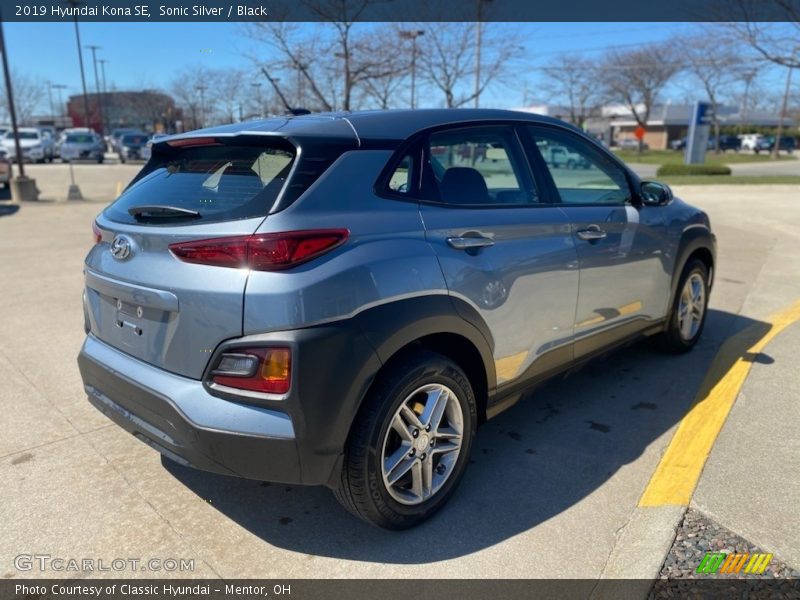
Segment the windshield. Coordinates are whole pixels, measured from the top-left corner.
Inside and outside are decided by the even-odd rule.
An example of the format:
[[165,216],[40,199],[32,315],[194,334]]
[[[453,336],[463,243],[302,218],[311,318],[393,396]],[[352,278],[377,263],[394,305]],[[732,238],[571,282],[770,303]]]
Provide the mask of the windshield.
[[122,138],[122,144],[145,144],[147,141],[147,137],[143,135],[124,135]]
[[[38,132],[33,132],[19,131],[19,139],[24,140],[35,140],[40,138]],[[6,139],[14,139],[13,131],[10,131],[5,134]]]
[[257,216],[265,216],[274,203],[288,176],[295,154],[291,146],[281,140],[273,140],[273,147],[257,146],[206,146],[177,149],[169,148],[155,153],[137,181],[132,185],[107,209],[106,214],[112,220],[128,223],[136,222],[127,210],[139,206],[163,205],[200,212],[200,218],[194,222],[199,223],[249,218]]
[[91,143],[95,141],[93,136],[86,134],[71,134],[66,137],[66,143],[79,143],[83,144],[87,143]]

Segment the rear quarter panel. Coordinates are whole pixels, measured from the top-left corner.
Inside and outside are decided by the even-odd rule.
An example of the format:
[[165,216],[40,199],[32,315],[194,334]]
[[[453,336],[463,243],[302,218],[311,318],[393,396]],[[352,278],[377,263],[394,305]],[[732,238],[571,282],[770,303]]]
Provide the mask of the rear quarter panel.
[[345,244],[320,258],[285,272],[252,272],[248,279],[245,296],[243,330],[245,335],[309,326],[351,317],[374,306],[415,296],[448,293],[437,261],[425,238],[417,203],[391,200],[376,196],[373,189],[376,178],[393,153],[383,150],[345,152],[291,207],[267,217],[257,233],[330,228],[347,228],[350,234]]

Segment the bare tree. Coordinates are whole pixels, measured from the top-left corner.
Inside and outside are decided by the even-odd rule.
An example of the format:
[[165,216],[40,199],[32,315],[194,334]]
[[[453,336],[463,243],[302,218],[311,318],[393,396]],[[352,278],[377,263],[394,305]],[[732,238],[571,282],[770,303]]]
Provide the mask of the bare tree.
[[793,68],[800,67],[800,52],[797,51],[800,44],[800,4],[795,0],[773,0],[769,3],[762,0],[724,0],[726,21],[731,21],[722,26],[734,37],[748,45],[765,60],[783,66]]
[[743,79],[741,48],[736,45],[728,44],[720,44],[718,38],[704,34],[683,37],[676,40],[681,49],[681,55],[685,69],[694,81],[700,84],[707,97],[712,109],[711,120],[713,128],[715,143],[715,154],[720,152],[719,146],[720,126],[719,112],[721,96],[737,82]]
[[515,35],[507,30],[501,33],[484,23],[482,33],[480,79],[475,89],[470,88],[473,84],[476,71],[476,27],[474,23],[460,22],[425,23],[426,35],[421,39],[418,61],[423,78],[444,94],[444,104],[449,108],[463,106],[475,100],[476,96],[482,95],[487,88],[505,75],[508,61],[520,54],[521,48]]
[[[777,158],[779,153],[790,92],[792,69],[800,67],[800,4],[795,0],[774,0],[770,2],[759,2],[755,0],[731,0],[727,8],[733,12],[732,22],[727,25],[732,34],[746,42],[759,56],[765,60],[788,68],[785,91],[782,100],[772,157]],[[776,20],[783,22],[764,23],[763,21]],[[768,11],[769,18],[765,17],[765,11]]]
[[[266,43],[278,52],[281,58],[277,66],[285,73],[292,75],[297,79],[298,97],[308,96],[313,108],[330,111],[335,109],[352,110],[359,89],[369,80],[384,78],[392,74],[397,67],[395,59],[385,52],[379,51],[385,41],[383,32],[356,20],[377,0],[300,0],[321,19],[322,23],[299,25],[280,21],[250,23],[245,26],[246,34],[257,42]],[[254,57],[260,65],[264,62]]]
[[582,56],[570,54],[565,54],[556,58],[543,70],[548,81],[554,97],[558,102],[566,101],[569,111],[570,122],[583,129],[586,120],[597,107],[601,100],[601,91],[598,86],[598,74],[595,64],[588,58]]
[[[600,66],[602,77],[602,84],[609,99],[622,102],[630,109],[637,124],[642,127],[646,127],[653,107],[664,87],[680,69],[680,65],[676,60],[672,44],[657,44],[629,51],[612,51],[605,55],[603,62]],[[643,148],[643,140],[639,140],[639,154]]]
[[400,34],[401,28],[395,27],[384,32],[381,43],[375,45],[373,51],[382,54],[381,63],[386,66],[381,75],[365,79],[363,87],[365,99],[374,101],[381,109],[386,109],[399,106],[398,98],[402,95],[406,103],[406,95],[401,93],[406,87],[411,68],[411,53],[408,48],[403,42]]
[[210,92],[212,104],[219,112],[219,120],[228,123],[235,122],[243,102],[249,97],[252,88],[241,70],[220,69],[213,72],[213,88]]
[[[17,117],[19,124],[33,124],[31,121],[34,115],[41,107],[42,100],[47,97],[46,87],[42,80],[27,74],[16,71],[13,71],[11,75]],[[3,121],[7,121],[9,113],[8,101],[7,96],[3,95],[0,106],[4,116]]]
[[190,129],[194,129],[200,126],[205,126],[208,115],[213,114],[213,96],[207,93],[209,83],[212,79],[212,70],[202,67],[194,67],[180,72],[171,80],[170,89],[176,100],[178,105],[185,110],[184,127]]

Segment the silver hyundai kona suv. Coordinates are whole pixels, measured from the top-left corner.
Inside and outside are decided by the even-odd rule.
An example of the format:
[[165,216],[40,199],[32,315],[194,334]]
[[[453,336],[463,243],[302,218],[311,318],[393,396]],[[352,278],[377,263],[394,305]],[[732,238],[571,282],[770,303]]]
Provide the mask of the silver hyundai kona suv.
[[390,529],[408,528],[428,518],[450,498],[464,473],[478,425],[508,407],[543,379],[620,345],[654,334],[667,351],[689,351],[702,333],[715,263],[715,240],[706,214],[674,197],[667,185],[642,180],[596,141],[559,120],[517,112],[478,109],[356,112],[270,119],[196,131],[157,140],[149,161],[117,200],[103,210],[94,223],[95,244],[85,260],[85,340],[78,362],[89,401],[116,423],[175,462],[205,470],[259,480],[331,487],[345,508],[373,524]]

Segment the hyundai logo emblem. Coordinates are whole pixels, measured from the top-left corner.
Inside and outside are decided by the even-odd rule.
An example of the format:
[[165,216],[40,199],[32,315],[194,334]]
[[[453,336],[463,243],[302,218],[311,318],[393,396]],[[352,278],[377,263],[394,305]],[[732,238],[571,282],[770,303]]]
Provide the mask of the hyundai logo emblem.
[[122,234],[115,236],[110,246],[110,251],[113,257],[118,260],[124,260],[131,255],[133,247],[133,241],[128,237]]

